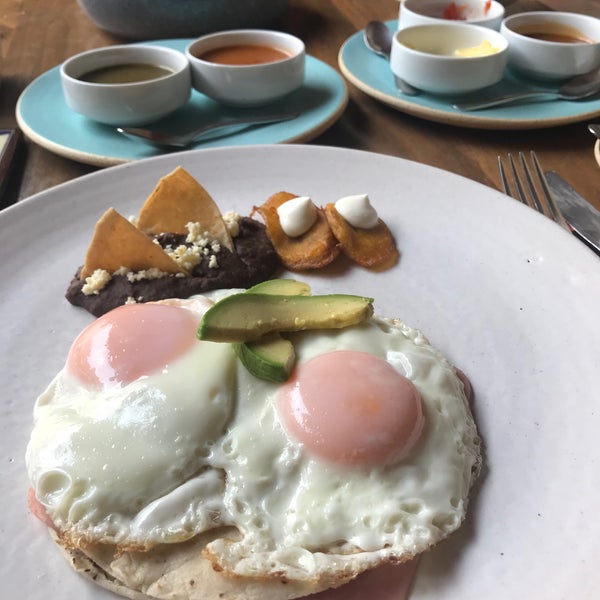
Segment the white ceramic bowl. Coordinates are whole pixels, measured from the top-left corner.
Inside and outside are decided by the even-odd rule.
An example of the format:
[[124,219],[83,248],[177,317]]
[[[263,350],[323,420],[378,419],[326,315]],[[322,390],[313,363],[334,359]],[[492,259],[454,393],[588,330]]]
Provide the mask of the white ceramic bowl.
[[[493,85],[502,79],[507,61],[508,44],[505,38],[496,31],[484,27],[460,23],[446,23],[433,25],[422,25],[411,27],[397,31],[393,38],[391,56],[391,68],[394,74],[419,89],[434,94],[460,94],[474,91]],[[481,48],[483,44],[492,47],[493,53],[481,56],[454,56],[455,51],[459,50]]]
[[[66,103],[72,110],[101,123],[118,126],[143,125],[159,119],[176,110],[188,102],[191,92],[191,82],[189,64],[183,53],[165,47],[142,45],[123,45],[105,47],[80,53],[70,58],[63,63],[60,70],[61,82]],[[103,69],[121,65],[155,65],[166,69],[166,75],[144,81],[125,83],[97,83],[81,80],[85,76],[99,69]]]
[[400,6],[398,25],[399,29],[420,25],[444,23],[450,21],[455,8],[455,14],[461,19],[453,22],[464,22],[499,30],[505,13],[504,7],[500,2],[493,0],[489,3],[485,0],[458,0],[454,2],[447,0],[404,0]]
[[[274,101],[296,90],[303,84],[305,75],[305,47],[303,42],[296,37],[286,33],[268,30],[248,30],[227,31],[204,36],[190,43],[186,50],[186,55],[190,63],[193,85],[195,89],[223,104],[240,107],[264,105]],[[256,64],[222,64],[203,58],[207,52],[234,46],[247,46],[276,48],[286,54],[284,59]]]
[[[509,42],[509,65],[529,76],[540,79],[556,80],[569,78],[595,69],[600,67],[600,19],[581,14],[562,12],[547,12],[542,11],[516,14],[505,19],[501,26],[501,32]],[[548,33],[555,35],[583,36],[591,41],[588,42],[570,43],[537,39],[531,36],[531,34]]]

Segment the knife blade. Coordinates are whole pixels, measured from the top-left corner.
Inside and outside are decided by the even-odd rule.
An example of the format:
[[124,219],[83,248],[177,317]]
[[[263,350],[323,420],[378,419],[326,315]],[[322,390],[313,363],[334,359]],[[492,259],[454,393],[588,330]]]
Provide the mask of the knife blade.
[[572,229],[574,234],[585,243],[600,256],[600,212],[588,202],[566,181],[554,171],[547,171],[545,174],[548,185],[564,217]]

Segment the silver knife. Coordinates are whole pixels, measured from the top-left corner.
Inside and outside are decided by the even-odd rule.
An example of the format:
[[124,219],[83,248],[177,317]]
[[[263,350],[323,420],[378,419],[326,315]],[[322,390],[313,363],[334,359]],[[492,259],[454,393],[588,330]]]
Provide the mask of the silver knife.
[[582,197],[573,187],[554,171],[548,171],[545,173],[548,185],[563,215],[572,229],[575,236],[579,238],[600,256],[600,212]]

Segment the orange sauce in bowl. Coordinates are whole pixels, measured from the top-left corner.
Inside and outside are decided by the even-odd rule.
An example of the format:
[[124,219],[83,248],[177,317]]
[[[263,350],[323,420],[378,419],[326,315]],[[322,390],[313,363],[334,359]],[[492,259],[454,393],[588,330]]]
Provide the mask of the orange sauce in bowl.
[[573,35],[556,33],[535,32],[525,34],[526,36],[543,41],[555,42],[562,43],[592,43],[591,39],[581,36],[577,36]]
[[274,47],[265,45],[245,44],[237,44],[226,46],[218,47],[199,54],[197,57],[204,61],[227,65],[255,65],[279,61],[290,58],[290,54],[284,51]]
[[584,43],[594,43],[594,41],[577,29],[560,23],[542,23],[524,25],[520,27],[515,27],[515,32],[528,37],[542,41],[563,43],[567,44]]

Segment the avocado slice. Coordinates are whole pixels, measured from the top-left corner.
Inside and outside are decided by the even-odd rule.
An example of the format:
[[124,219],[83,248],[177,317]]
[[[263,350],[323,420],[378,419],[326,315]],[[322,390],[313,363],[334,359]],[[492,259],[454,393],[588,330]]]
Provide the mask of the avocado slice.
[[309,329],[343,328],[364,321],[373,314],[373,299],[355,295],[336,294],[313,296],[291,296],[254,293],[240,293],[226,297],[211,307],[205,314],[199,325],[197,335],[199,339],[218,342],[244,342],[253,341],[272,331],[299,331]]
[[246,290],[246,293],[260,293],[278,295],[310,295],[311,291],[309,284],[292,279],[273,279],[261,282]]
[[238,343],[233,344],[235,352],[246,369],[257,378],[273,382],[283,382],[287,380],[295,364],[295,352],[292,342],[273,331],[254,342]]
[[[241,343],[234,344],[235,352],[246,369],[255,376],[261,379],[274,382],[283,382],[287,380],[295,364],[295,352],[292,342],[283,338],[278,332],[272,332],[253,342]],[[245,293],[258,293],[282,295],[310,295],[310,286],[306,283],[291,279],[274,279],[262,282],[248,289]]]

